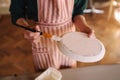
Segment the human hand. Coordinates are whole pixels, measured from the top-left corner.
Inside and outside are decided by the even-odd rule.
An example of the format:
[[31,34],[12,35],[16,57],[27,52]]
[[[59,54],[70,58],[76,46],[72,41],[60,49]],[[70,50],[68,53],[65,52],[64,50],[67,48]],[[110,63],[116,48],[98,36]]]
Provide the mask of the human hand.
[[90,34],[89,32],[88,37],[92,38],[96,38],[95,34],[93,29],[91,29]]
[[18,20],[17,18],[16,24],[19,25],[25,26],[29,26],[29,23],[23,18],[19,18]]
[[[32,43],[38,43],[40,39],[40,33],[38,32],[33,32],[26,30],[24,32],[24,38],[28,40]],[[36,25],[35,28],[35,30],[40,31],[40,29],[38,25]]]
[[87,36],[90,37],[95,38],[94,30],[90,28],[84,16],[82,15],[78,15],[74,17],[74,23],[75,25],[77,30],[81,32],[83,32],[89,35]]
[[90,38],[96,38],[95,35],[94,30],[89,27],[84,27],[84,29],[80,32],[83,32],[89,35],[87,36]]

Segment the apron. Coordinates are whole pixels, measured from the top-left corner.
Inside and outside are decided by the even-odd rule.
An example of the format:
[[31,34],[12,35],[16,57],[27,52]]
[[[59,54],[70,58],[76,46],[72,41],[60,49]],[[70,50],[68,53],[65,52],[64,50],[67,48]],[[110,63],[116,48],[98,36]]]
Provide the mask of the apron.
[[[41,31],[44,32],[54,35],[61,36],[66,33],[70,32],[75,31],[75,27],[73,26],[72,19],[72,15],[74,3],[74,0],[38,0],[38,21],[40,28]],[[33,59],[35,66],[36,69],[39,70],[47,69],[49,67],[53,67],[58,69],[61,68],[75,67],[76,65],[76,61],[69,58],[62,54],[59,50],[57,46],[57,42],[47,38],[43,37],[41,37],[40,40],[41,41],[37,44],[32,44]]]

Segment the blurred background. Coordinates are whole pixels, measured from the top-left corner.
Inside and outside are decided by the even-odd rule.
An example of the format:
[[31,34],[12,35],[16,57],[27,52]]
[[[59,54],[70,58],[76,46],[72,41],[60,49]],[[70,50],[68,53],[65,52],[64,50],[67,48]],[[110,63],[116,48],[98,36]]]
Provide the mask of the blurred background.
[[[93,63],[84,63],[78,62],[78,67],[82,67],[98,65],[109,64],[120,64],[120,0],[89,0],[88,6],[86,10],[84,16],[85,16],[88,23],[95,31],[96,37],[102,41],[105,46],[106,50],[105,56],[101,61]],[[31,46],[23,37],[22,29],[18,28],[15,26],[11,24],[11,16],[10,18],[9,10],[10,0],[0,0],[0,76],[5,76],[18,74],[30,74],[35,73],[32,59]]]

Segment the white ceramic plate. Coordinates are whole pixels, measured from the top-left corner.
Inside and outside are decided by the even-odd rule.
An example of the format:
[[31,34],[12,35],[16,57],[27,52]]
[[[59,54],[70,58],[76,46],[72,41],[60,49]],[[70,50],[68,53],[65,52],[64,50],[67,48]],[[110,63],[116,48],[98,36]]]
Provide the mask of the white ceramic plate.
[[104,57],[105,51],[105,49],[103,43],[97,39],[93,38],[89,38],[87,35],[87,34],[79,32],[71,32],[66,34],[62,37],[62,39],[58,42],[58,46],[61,52],[65,55],[71,58],[81,62],[95,62],[100,60]]

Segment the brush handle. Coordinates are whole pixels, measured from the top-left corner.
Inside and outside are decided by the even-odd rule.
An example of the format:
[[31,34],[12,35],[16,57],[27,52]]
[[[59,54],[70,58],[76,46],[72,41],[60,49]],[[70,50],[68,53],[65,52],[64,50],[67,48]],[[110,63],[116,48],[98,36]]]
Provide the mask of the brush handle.
[[32,32],[39,32],[40,34],[41,35],[42,35],[47,38],[51,38],[53,36],[51,34],[40,32],[42,31],[38,31],[34,29],[29,28],[29,26],[27,27],[19,25],[16,25],[19,27]]
[[25,27],[26,26],[16,25],[19,27],[32,32],[39,32],[40,34],[41,35],[42,35],[47,38],[51,38],[52,40],[59,41],[61,40],[61,38],[57,36],[46,33],[44,33],[40,31],[38,31],[34,29],[29,28],[29,26]]
[[36,29],[31,29],[31,28],[19,25],[17,26],[19,27],[32,32],[39,32],[41,36],[42,34],[43,36],[43,32],[35,30]]

